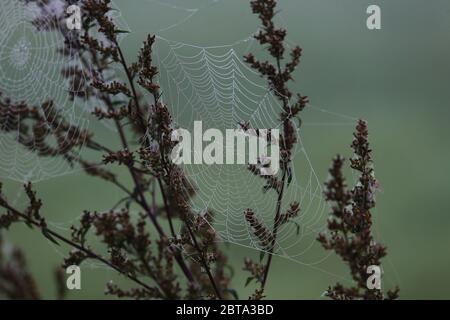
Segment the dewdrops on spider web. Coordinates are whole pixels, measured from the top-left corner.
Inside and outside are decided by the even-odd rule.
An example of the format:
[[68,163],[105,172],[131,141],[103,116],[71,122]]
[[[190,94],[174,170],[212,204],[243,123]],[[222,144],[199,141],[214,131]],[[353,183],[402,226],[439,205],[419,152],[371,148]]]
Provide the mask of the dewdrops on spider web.
[[[158,36],[155,54],[159,70],[159,82],[165,90],[162,99],[170,109],[177,127],[193,132],[194,121],[203,121],[204,131],[210,128],[218,129],[223,132],[229,129],[247,128],[262,129],[280,129],[279,115],[282,108],[279,101],[267,87],[265,81],[244,63],[242,58],[254,44],[251,35],[232,44],[213,47],[186,44]],[[264,225],[271,229],[276,203],[275,194],[264,189],[264,180],[248,170],[246,165],[184,165],[183,169],[192,184],[197,190],[196,197],[191,201],[191,205],[198,214],[210,209],[214,214],[212,225],[222,241],[265,251],[260,240],[254,236],[251,225],[245,222],[244,215],[249,206],[254,209],[254,216]],[[290,183],[286,191],[281,212],[289,212],[291,204],[299,201],[299,213],[280,226],[280,231],[276,246],[276,253],[284,257],[309,263],[314,263],[324,258],[310,255],[311,249],[315,242],[316,232],[322,229],[327,212],[322,196],[322,181],[316,174],[309,154],[297,132],[299,143],[294,151],[294,167],[290,172]],[[315,113],[321,116],[326,110],[311,107],[306,113],[303,126],[308,124],[308,114]],[[338,123],[352,124],[347,117],[331,116]]]
[[[239,41],[225,45],[208,46],[192,45],[167,39],[157,33],[157,45],[154,56],[160,70],[159,81],[164,90],[162,99],[170,109],[177,126],[190,130],[195,120],[203,120],[209,127],[223,130],[237,128],[243,123],[250,128],[277,128],[279,124],[279,114],[282,109],[277,99],[258,75],[243,62],[243,57],[255,45],[251,34]],[[56,99],[55,104],[60,108],[74,121],[83,121],[85,113],[92,111],[90,104],[70,100],[67,94],[67,83],[61,76],[61,68],[79,63],[76,55],[65,57],[57,54],[63,39],[60,32],[35,32],[29,18],[29,8],[22,7],[23,17],[14,19],[5,25],[7,32],[0,37],[0,43],[9,42],[0,52],[0,58],[8,59],[11,69],[7,73],[0,68],[0,88],[28,102],[39,104],[46,95]],[[213,226],[222,240],[259,250],[264,250],[244,218],[245,210],[250,207],[254,209],[254,214],[260,222],[270,227],[273,222],[276,200],[270,192],[264,192],[262,179],[248,171],[246,165],[210,166],[184,166],[185,173],[197,190],[197,195],[190,205],[200,214],[210,210],[214,212]],[[288,212],[290,204],[298,201],[300,209],[297,215],[292,216],[292,222],[281,225],[275,253],[290,259],[311,264],[320,261],[323,257],[309,256],[318,230],[322,228],[327,212],[322,197],[322,181],[316,174],[312,162],[300,136],[299,146],[294,153],[294,166],[290,184],[286,191],[282,212]],[[20,181],[47,179],[70,171],[63,161],[39,159],[22,152],[15,142],[17,135],[0,136],[1,163],[0,174]],[[124,21],[122,30],[129,30],[118,9],[112,18]],[[315,112],[319,110],[308,105],[303,124],[308,125],[308,112]],[[15,0],[4,0],[0,7],[14,6]],[[188,20],[184,19],[170,27],[174,29]],[[185,11],[189,20],[194,17],[191,13],[200,11]],[[337,121],[349,123],[348,119],[336,116]],[[11,18],[5,17],[0,24]],[[49,11],[59,10],[57,6]]]
[[[69,98],[67,82],[62,74],[62,68],[79,63],[76,55],[67,56],[60,53],[61,49],[68,49],[56,17],[64,12],[61,1],[29,1],[3,0],[0,4],[0,26],[2,30],[0,34],[0,91],[3,97],[8,97],[14,100],[9,103],[16,104],[25,103],[30,106],[41,106],[48,101],[52,100],[55,107],[70,121],[83,128],[88,125],[85,116],[87,105],[83,102],[74,102]],[[62,159],[40,157],[21,146],[19,142],[21,138],[21,130],[19,126],[16,131],[6,130],[0,134],[0,175],[18,181],[36,181],[49,178],[66,173],[72,170]],[[0,126],[14,128],[15,124],[10,122],[12,117],[6,106],[8,101],[2,101],[0,112]]]
[[[3,97],[14,99],[11,103],[16,104],[25,103],[29,106],[35,106],[39,108],[48,101],[52,101],[55,109],[70,123],[82,129],[87,129],[92,111],[97,103],[96,99],[84,99],[86,88],[81,84],[90,82],[87,78],[92,72],[90,66],[85,64],[74,40],[80,35],[75,31],[68,30],[65,18],[66,1],[60,0],[40,1],[1,0],[0,5],[0,26],[2,30],[0,34],[0,91]],[[28,181],[39,181],[74,172],[80,168],[70,165],[63,157],[41,157],[23,147],[19,142],[21,138],[21,132],[19,127],[17,130],[6,130],[0,134],[0,176],[21,182]],[[8,108],[1,107],[0,112],[0,126],[7,127],[13,125]],[[116,22],[122,30],[129,30],[121,15],[120,10],[114,10],[110,18]],[[120,34],[119,41],[123,40],[126,34]],[[85,148],[80,148],[77,152],[82,153]],[[73,81],[77,76],[79,81]],[[111,77],[117,76],[111,73]]]

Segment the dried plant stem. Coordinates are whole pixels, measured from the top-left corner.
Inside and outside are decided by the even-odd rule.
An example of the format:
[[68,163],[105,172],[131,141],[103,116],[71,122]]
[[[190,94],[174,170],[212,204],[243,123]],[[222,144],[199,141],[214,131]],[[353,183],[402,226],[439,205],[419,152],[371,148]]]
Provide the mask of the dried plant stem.
[[[280,191],[279,189],[274,219],[272,235],[273,235],[268,258],[264,271],[263,278],[261,284],[261,289],[264,290],[265,288],[272,261],[277,238],[278,232],[279,223],[281,212],[281,208],[284,194],[284,190],[286,182],[287,167],[287,163],[284,161],[282,161],[282,177]],[[278,71],[278,76],[282,82],[282,75],[281,62],[280,58],[276,58],[276,63]],[[282,98],[284,110],[285,109],[289,108],[289,102],[287,97]],[[281,136],[281,142],[284,147],[284,140]],[[285,122],[290,120],[285,119],[283,123],[285,126]]]
[[203,266],[207,274],[213,288],[218,299],[223,300],[223,298],[220,292],[209,267],[203,255],[199,245],[191,227],[188,222],[186,222],[186,226],[190,236],[192,238],[194,246],[199,253],[200,259]]
[[[144,149],[149,147],[151,143],[148,133],[150,128],[150,123],[144,119],[140,105],[140,101],[134,81],[134,77],[128,65],[122,50],[117,40],[115,32],[117,31],[112,22],[104,18],[104,14],[108,9],[108,3],[90,3],[88,8],[101,27],[105,35],[114,45],[116,52],[116,60],[123,68],[128,82],[129,90],[127,94],[135,102],[128,104],[129,119],[136,123],[137,129],[143,136],[140,141]],[[168,239],[163,229],[157,220],[155,210],[156,204],[149,205],[145,197],[143,187],[140,182],[140,177],[132,164],[128,163],[127,165],[133,180],[135,187],[132,198],[144,209],[152,223],[155,227],[161,239],[165,241]],[[175,231],[172,220],[172,216],[166,193],[160,174],[170,176],[171,172],[170,168],[167,164],[165,156],[164,143],[160,137],[158,140],[160,155],[164,173],[158,173],[152,176],[159,183],[169,223],[170,231],[173,237],[175,237]],[[149,37],[147,42],[144,46],[140,59],[141,67],[148,72],[143,74],[143,78],[153,85],[153,77],[156,73],[151,71],[151,47],[154,42],[154,37]],[[169,246],[178,264],[188,280],[193,286],[197,285],[192,272],[187,266],[181,253],[175,246]],[[128,143],[119,119],[115,119],[116,124],[122,143],[123,148],[128,151]],[[215,288],[218,298],[222,298],[217,288],[206,261],[202,261],[211,281],[211,285]],[[158,90],[149,90],[153,94],[155,108],[158,105],[160,96]],[[111,101],[105,101],[111,112],[115,111]],[[196,249],[201,257],[203,257],[203,253],[197,244]],[[95,54],[98,48],[94,46],[96,50],[92,50],[94,57],[93,61],[97,61]],[[189,228],[189,222],[186,217],[183,222]],[[196,242],[194,235],[191,231],[192,242]],[[151,201],[155,201],[154,193]],[[111,99],[106,94],[107,100]]]
[[327,296],[336,300],[366,299],[370,300],[397,299],[399,291],[398,287],[385,293],[380,287],[376,290],[367,286],[369,275],[367,270],[368,266],[381,266],[381,260],[387,253],[385,246],[376,241],[372,233],[372,216],[371,211],[376,205],[375,194],[378,190],[379,184],[375,177],[373,164],[372,151],[369,144],[367,122],[359,120],[354,134],[354,138],[351,146],[355,154],[350,160],[350,167],[358,174],[357,183],[349,190],[343,172],[344,159],[339,155],[333,159],[332,165],[329,171],[330,177],[325,184],[325,200],[332,204],[330,217],[327,222],[328,231],[319,234],[318,240],[326,250],[333,250],[348,266],[354,282],[354,286],[345,286],[338,283],[326,291]]
[[[147,202],[132,167],[128,167],[134,181],[136,190],[140,198],[139,200],[136,196],[133,197],[136,202],[141,205],[141,206],[146,212],[151,221],[155,227],[161,239],[168,239],[168,238],[155,216]],[[182,271],[190,282],[194,283],[195,281],[193,276],[186,264],[183,258],[177,250],[171,247],[174,254],[174,256]]]
[[[223,300],[223,297],[215,281],[207,262],[205,260],[201,249],[193,232],[189,222],[185,219],[183,222],[187,228],[195,249],[200,257],[202,265],[206,272],[213,288],[218,299]],[[165,191],[160,177],[157,178],[159,184],[162,196],[170,227],[173,237],[176,236],[173,225],[172,218],[171,210],[168,204],[168,199]],[[160,152],[160,156],[166,171],[168,174],[170,171],[170,169],[166,162],[164,151],[164,146],[165,145],[161,144]],[[154,103],[157,104],[160,98],[160,97],[157,93],[153,92]]]
[[[190,225],[188,221],[184,221],[185,225],[186,226],[195,248],[200,257],[202,265],[206,272],[213,288],[218,299],[223,300],[223,298],[220,292],[209,267],[203,256],[202,251],[199,245]],[[171,210],[168,201],[166,193],[163,187],[161,179],[159,177],[157,178],[164,204],[172,234],[175,238],[176,235],[173,226]]]
[[[220,292],[209,267],[203,256],[202,251],[199,245],[190,225],[188,221],[184,221],[186,227],[192,240],[194,247],[199,255],[201,260],[202,265],[206,272],[213,288],[218,299],[223,300],[223,298]],[[170,206],[169,206],[166,193],[163,187],[161,179],[159,177],[157,178],[163,199],[164,204],[172,234],[175,238],[175,233],[172,221],[172,216]]]
[[141,111],[138,94],[132,77],[127,63],[121,48],[117,42],[118,41],[115,41],[115,45],[119,54],[120,62],[124,70],[130,86],[135,104],[136,110],[136,114],[138,118],[140,127],[145,130],[146,126],[144,119],[142,118]]
[[175,230],[173,224],[172,218],[172,214],[169,206],[168,203],[166,195],[164,191],[163,185],[161,180],[162,179],[158,177],[157,179],[163,199],[164,205],[166,210],[167,216],[169,223],[170,230],[173,238],[177,237],[176,236]]
[[[145,210],[149,218],[156,229],[161,239],[166,239],[168,238],[155,216],[146,200],[135,171],[132,166],[127,166],[132,177],[135,187],[135,189],[140,199],[134,196],[134,200]],[[144,129],[146,125],[140,112],[139,100],[136,89],[126,61],[120,46],[116,41],[115,45],[119,54],[120,62],[126,74],[133,96],[133,98],[136,104],[136,112],[139,121],[139,125]],[[187,266],[181,254],[175,249],[171,247],[175,258],[181,269],[184,274],[191,283],[195,283],[195,280],[190,270]],[[127,140],[122,127],[118,120],[115,120],[116,125],[124,148],[129,150]],[[169,219],[171,226],[171,232],[174,233],[174,229]],[[107,104],[110,109],[112,104]]]
[[[180,254],[176,249],[172,249],[176,259],[180,266],[183,272],[191,283],[195,283],[194,277],[184,261],[183,257]],[[158,180],[160,187],[162,195],[165,208],[168,215],[169,216],[171,216],[169,212],[171,211],[167,202],[167,198],[160,179],[158,177]],[[172,228],[171,233],[172,231],[174,235],[175,233],[172,225]],[[157,220],[155,218],[155,222],[158,224]],[[167,238],[168,237],[164,235],[164,237],[166,237]]]
[[76,243],[72,241],[52,230],[47,227],[42,226],[41,224],[28,217],[28,216],[14,208],[6,203],[1,203],[0,206],[10,211],[19,217],[25,220],[26,223],[34,226],[40,229],[44,233],[48,234],[52,237],[59,240],[72,247],[86,254],[89,258],[94,259],[110,267],[134,282],[150,292],[153,290],[152,288],[140,280],[129,273],[116,266],[98,254],[87,248]]
[[284,188],[286,180],[286,173],[287,171],[285,167],[283,167],[283,173],[281,187],[278,196],[275,215],[272,236],[273,234],[272,242],[270,247],[268,259],[264,269],[263,279],[261,283],[261,289],[265,290],[265,287],[267,280],[272,260],[278,232],[279,221],[281,212],[281,207],[284,194]]

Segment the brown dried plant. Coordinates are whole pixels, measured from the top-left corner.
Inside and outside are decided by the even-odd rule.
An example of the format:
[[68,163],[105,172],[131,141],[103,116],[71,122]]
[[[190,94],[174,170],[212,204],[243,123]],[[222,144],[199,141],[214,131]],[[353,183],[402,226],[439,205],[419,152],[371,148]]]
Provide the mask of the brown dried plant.
[[[285,38],[287,34],[286,30],[275,26],[274,21],[277,2],[272,0],[253,0],[251,6],[254,14],[257,14],[262,24],[262,29],[254,37],[263,46],[267,46],[267,50],[272,61],[260,61],[251,53],[245,56],[245,61],[263,77],[267,78],[268,86],[281,103],[282,111],[278,117],[281,125],[280,146],[280,166],[281,172],[278,176],[264,177],[266,184],[263,191],[271,190],[276,193],[276,207],[274,215],[273,226],[269,228],[265,226],[263,222],[259,221],[255,213],[249,208],[245,213],[245,218],[261,244],[261,249],[268,253],[266,262],[261,267],[262,262],[257,263],[247,260],[244,269],[251,272],[250,280],[255,280],[261,284],[252,298],[262,298],[272,261],[273,254],[276,249],[276,244],[279,228],[290,220],[298,215],[300,208],[297,202],[290,204],[290,208],[283,214],[282,209],[284,193],[292,178],[292,151],[297,141],[297,131],[295,122],[302,123],[299,115],[308,103],[308,97],[297,94],[294,101],[294,95],[289,88],[289,82],[293,80],[293,75],[300,62],[302,49],[297,46],[291,50],[288,62],[284,62],[286,58]],[[259,175],[259,169],[251,164],[248,169],[253,173]]]
[[355,286],[348,288],[339,283],[327,290],[326,295],[335,300],[362,299],[397,299],[399,288],[387,292],[386,298],[381,289],[369,289],[367,285],[369,266],[381,266],[381,260],[386,254],[386,247],[375,241],[371,231],[372,219],[370,210],[375,207],[375,194],[379,185],[374,175],[372,152],[369,145],[367,123],[361,120],[357,124],[353,142],[351,146],[355,154],[350,160],[350,167],[358,173],[358,179],[352,190],[348,190],[342,170],[345,159],[338,155],[333,161],[331,169],[329,170],[330,178],[326,184],[325,199],[331,203],[332,212],[328,222],[328,235],[324,233],[319,234],[318,240],[326,250],[333,250],[349,267]]
[[[1,220],[1,228],[8,228],[12,223],[21,222],[40,230],[45,237],[55,243],[65,243],[73,249],[65,260],[64,265],[79,264],[88,259],[98,260],[133,281],[139,287],[130,291],[124,291],[109,283],[107,288],[109,293],[123,297],[169,299],[227,298],[232,291],[228,289],[229,278],[225,270],[226,258],[217,246],[216,235],[209,222],[212,218],[212,212],[200,218],[191,211],[188,202],[195,192],[183,172],[168,159],[174,143],[170,139],[173,128],[172,119],[167,106],[160,101],[159,85],[154,81],[158,70],[152,63],[152,48],[155,38],[149,35],[138,56],[138,61],[130,65],[126,61],[117,37],[125,31],[118,29],[108,15],[111,9],[110,0],[85,0],[80,3],[84,12],[81,31],[64,33],[66,47],[76,50],[85,65],[75,71],[61,70],[71,85],[71,99],[95,99],[102,103],[93,113],[99,120],[110,119],[115,123],[122,148],[115,151],[94,140],[92,132],[85,131],[65,121],[51,100],[33,108],[23,103],[14,103],[11,98],[3,97],[0,102],[2,112],[7,119],[3,131],[19,132],[19,141],[24,147],[45,157],[62,157],[70,163],[79,163],[87,174],[114,184],[126,194],[125,207],[120,210],[102,213],[86,211],[80,222],[80,226],[72,226],[72,237],[65,237],[49,229],[45,218],[40,212],[42,202],[37,197],[30,183],[25,186],[30,205],[23,210],[13,207],[4,196],[0,196],[0,204],[6,211]],[[113,164],[126,167],[133,181],[131,190],[106,166]],[[77,150],[81,145],[99,153],[104,158],[98,163],[91,162],[78,156]],[[86,239],[91,231],[106,245],[107,257],[94,251]],[[63,17],[34,22],[43,31],[58,29]],[[114,63],[125,71],[125,80],[105,80]],[[142,212],[138,221],[132,221],[129,212],[130,203],[138,205]],[[182,225],[181,234],[175,234],[174,219]],[[138,91],[137,85],[150,94],[149,99]],[[148,221],[157,233],[150,238]],[[70,50],[60,49],[62,55],[74,54]],[[169,234],[162,224],[165,220],[169,221]],[[160,192],[164,204],[159,204],[156,196]],[[36,1],[38,5],[45,6],[46,2]],[[131,126],[133,135],[125,128]],[[176,265],[184,277],[180,278]],[[189,262],[186,258],[185,252],[189,252]]]
[[[69,56],[76,52],[83,62],[82,66],[70,66],[61,71],[70,84],[69,92],[71,99],[93,100],[99,105],[92,114],[100,121],[112,121],[117,129],[117,139],[120,143],[119,149],[105,145],[97,140],[92,132],[78,127],[66,120],[52,101],[46,101],[37,107],[0,95],[0,116],[5,124],[0,127],[2,132],[19,132],[18,142],[25,148],[43,157],[61,157],[70,164],[79,164],[86,174],[114,185],[124,193],[124,197],[108,212],[84,211],[78,225],[72,226],[70,236],[65,236],[50,228],[42,211],[42,202],[29,182],[24,187],[29,202],[25,208],[18,208],[10,203],[0,188],[0,207],[4,209],[0,217],[0,229],[9,229],[12,224],[23,223],[39,232],[47,239],[58,245],[65,244],[71,249],[62,266],[79,265],[88,260],[97,260],[127,278],[135,287],[129,290],[122,289],[113,283],[108,283],[106,293],[124,298],[143,299],[221,299],[238,298],[235,290],[230,287],[230,277],[227,257],[218,244],[217,234],[212,227],[213,212],[200,216],[191,211],[189,203],[196,191],[183,171],[169,159],[174,143],[170,138],[174,127],[169,108],[161,99],[162,91],[156,80],[158,69],[153,63],[152,52],[156,37],[148,36],[140,51],[136,62],[129,64],[119,44],[119,35],[125,32],[119,29],[109,17],[111,9],[110,0],[81,0],[83,15],[82,30],[62,32],[65,39],[65,46],[59,50],[60,54]],[[289,62],[284,63],[286,30],[275,27],[276,0],[254,0],[250,5],[262,22],[262,29],[255,37],[267,50],[273,62],[257,60],[251,53],[246,56],[245,61],[267,79],[269,87],[281,104],[280,122],[282,134],[280,139],[281,155],[279,176],[265,177],[264,192],[275,192],[277,200],[273,223],[269,229],[251,208],[242,215],[267,254],[264,262],[256,263],[246,258],[244,270],[251,273],[248,282],[255,279],[260,285],[250,299],[263,298],[280,227],[298,216],[301,207],[298,202],[287,204],[287,210],[282,211],[284,193],[292,177],[292,151],[297,141],[296,122],[302,123],[299,115],[308,102],[308,98],[299,94],[295,98],[288,85],[300,61],[301,49],[296,46],[290,53]],[[361,183],[350,193],[336,195],[330,183],[326,198],[341,205],[353,204],[353,218],[343,218],[344,206],[332,211],[336,218],[345,219],[340,230],[331,223],[333,237],[330,241],[321,235],[320,240],[327,249],[334,249],[350,265],[358,289],[345,289],[339,285],[328,291],[331,298],[380,298],[381,293],[363,291],[363,275],[360,271],[366,259],[376,265],[385,252],[383,247],[372,244],[369,209],[373,206],[373,181],[370,169],[370,152],[364,141],[365,128],[361,122],[354,147],[359,158],[352,161],[352,167],[361,172]],[[0,251],[0,280],[0,296],[22,299],[36,299],[40,297],[20,251],[15,250],[9,260]],[[42,32],[57,30],[64,17],[33,21],[34,25]],[[128,173],[133,185],[127,185],[114,173],[113,166],[122,166]],[[82,146],[96,153],[96,162],[81,157],[78,151]],[[112,68],[119,66],[124,72],[124,78],[112,79],[108,77]],[[339,172],[342,161],[338,158],[332,173],[334,179],[340,179]],[[130,215],[131,205],[138,206],[140,213],[137,220]],[[65,296],[59,272],[58,298]],[[49,1],[21,0],[28,3],[35,2],[44,9]],[[259,166],[249,166],[250,172],[259,175]],[[339,232],[343,233],[344,240],[337,241]],[[103,244],[103,250],[96,250],[99,241]],[[348,254],[353,249],[361,250],[355,255]],[[182,226],[178,234],[174,226]]]

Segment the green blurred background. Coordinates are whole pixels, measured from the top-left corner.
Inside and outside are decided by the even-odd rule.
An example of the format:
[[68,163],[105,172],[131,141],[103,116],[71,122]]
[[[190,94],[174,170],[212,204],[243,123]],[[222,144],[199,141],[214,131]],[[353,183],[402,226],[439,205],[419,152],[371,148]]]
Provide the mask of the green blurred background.
[[[346,0],[280,0],[279,22],[288,28],[289,40],[300,45],[305,50],[294,88],[309,96],[312,104],[333,112],[368,120],[377,174],[383,190],[377,197],[378,203],[374,214],[376,238],[388,246],[388,256],[384,261],[384,285],[387,289],[398,283],[402,299],[450,298],[450,201],[449,129],[450,75],[450,2],[446,0],[406,0],[384,1]],[[245,0],[200,1],[190,0],[160,1],[164,3],[189,8],[203,8],[181,25],[161,33],[165,38],[205,46],[227,44],[246,37],[259,25]],[[50,221],[65,224],[77,218],[85,208],[104,210],[123,195],[113,187],[107,187],[100,181],[74,173],[38,183],[36,187],[44,201],[44,212]],[[348,279],[348,271],[333,254],[317,267],[276,257],[267,287],[267,297],[275,299],[321,299],[325,289],[343,277]],[[132,31],[122,42],[129,60],[133,60],[146,35],[178,22],[186,16],[185,11],[144,0],[114,0]],[[320,180],[325,181],[331,159],[337,152],[348,156],[353,127],[349,125],[337,126],[306,126],[302,127],[304,143]],[[25,250],[31,267],[46,297],[51,298],[54,292],[52,270],[60,261],[65,248],[57,248],[26,228],[14,227],[7,238]],[[82,291],[70,292],[69,298],[103,298],[104,284],[112,278],[120,283],[122,279],[103,267],[87,266],[83,268]],[[258,256],[256,251],[232,245],[224,245],[236,270],[233,282],[242,299],[252,292],[252,286],[243,287],[247,275],[240,271],[244,256]],[[371,4],[379,4],[382,10],[382,31],[369,31],[366,27],[366,8]],[[17,182],[5,181],[6,193],[12,197],[20,190]],[[100,135],[109,140],[109,133],[98,129]],[[309,114],[307,109],[304,116],[307,124]],[[312,250],[322,251],[317,244]]]

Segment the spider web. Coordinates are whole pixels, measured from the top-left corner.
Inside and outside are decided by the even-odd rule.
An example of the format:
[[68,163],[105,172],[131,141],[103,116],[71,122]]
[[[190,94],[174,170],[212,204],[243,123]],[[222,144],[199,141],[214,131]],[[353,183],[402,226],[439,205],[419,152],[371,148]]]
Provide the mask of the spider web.
[[[40,106],[47,101],[53,101],[55,106],[69,123],[78,127],[82,130],[87,129],[89,125],[89,116],[96,104],[94,99],[87,101],[80,99],[71,99],[69,88],[75,95],[82,94],[84,89],[71,86],[69,80],[76,71],[77,66],[85,70],[79,52],[72,47],[70,42],[65,42],[64,35],[70,33],[63,20],[55,23],[55,17],[64,17],[67,4],[64,0],[44,1],[37,0],[29,3],[17,0],[1,0],[0,5],[0,27],[2,31],[0,35],[0,91],[4,97],[11,97],[13,103],[19,103],[23,102],[31,106]],[[60,157],[40,157],[34,152],[25,148],[18,143],[21,134],[19,128],[16,132],[0,133],[0,176],[9,179],[21,182],[35,182],[52,178],[73,172],[79,168],[73,167]],[[0,112],[0,125],[4,128],[11,128],[16,123],[10,123],[11,119],[8,108],[2,108]],[[120,18],[120,11],[113,11],[111,18],[120,24],[123,31],[128,29]],[[83,148],[76,151],[75,157],[83,152]],[[68,55],[62,55],[61,51],[68,52]],[[70,140],[76,137],[65,137]]]
[[[227,129],[238,129],[240,121],[248,121],[251,127],[257,129],[281,129],[279,118],[282,107],[279,101],[267,87],[266,81],[244,63],[242,58],[257,43],[251,36],[229,45],[205,47],[172,41],[159,35],[157,45],[157,59],[160,73],[159,78],[160,85],[171,94],[163,94],[163,99],[171,109],[176,125],[193,132],[193,121],[203,121],[203,129],[216,128],[223,132]],[[190,202],[193,210],[199,214],[204,214],[208,211],[214,212],[214,221],[212,225],[222,241],[229,242],[261,250],[260,239],[255,238],[254,233],[244,219],[244,211],[248,208],[252,208],[260,220],[270,231],[273,226],[277,200],[277,194],[273,191],[263,192],[264,180],[252,174],[245,165],[183,165],[183,169],[197,191],[196,197]],[[301,210],[300,215],[290,223],[282,225],[279,229],[275,250],[277,254],[297,260],[303,257],[316,242],[317,233],[323,228],[323,221],[328,212],[322,197],[322,184],[314,169],[297,127],[298,144],[293,153],[294,167],[292,181],[285,190],[281,212],[285,212],[291,203],[299,201]],[[319,117],[327,121],[310,124],[317,125],[353,125],[355,118],[332,113],[308,104],[303,124],[308,126],[308,119]],[[310,115],[317,112],[316,117]]]
[[[182,29],[188,21],[222,0],[209,1],[196,9],[184,7],[188,2],[148,0],[156,5],[169,7],[184,14],[178,21],[163,27],[157,32],[156,57],[159,73],[159,81],[163,90],[162,100],[170,107],[176,127],[192,130],[194,121],[202,120],[204,131],[210,128],[218,129],[223,132],[227,129],[238,129],[240,121],[248,121],[251,128],[280,129],[279,113],[283,110],[280,102],[267,87],[267,81],[243,62],[243,56],[251,52],[260,52],[260,47],[253,36],[257,30],[242,39],[229,44],[209,46],[181,42],[165,36],[166,32]],[[272,231],[278,195],[273,191],[263,192],[264,180],[250,173],[245,165],[183,165],[184,170],[197,193],[191,204],[192,209],[200,215],[210,212],[215,213],[211,225],[222,242],[233,244],[262,252],[266,250],[245,220],[244,211],[248,208],[252,208],[263,225]],[[323,182],[317,175],[300,129],[296,128],[298,142],[293,152],[292,182],[285,190],[281,211],[285,213],[291,203],[298,201],[301,209],[300,214],[290,222],[279,227],[273,254],[336,279],[343,283],[352,283],[350,278],[326,269],[322,265],[332,253],[317,249],[317,234],[326,229],[325,221],[331,210],[323,198]],[[354,126],[356,118],[323,108],[309,103],[302,115],[302,127],[315,126],[326,128],[333,126]],[[292,43],[287,38],[287,48]],[[282,23],[286,24],[281,13]]]
[[[164,36],[166,31],[175,30],[220,0],[203,1],[201,6],[188,8],[183,1],[169,1],[147,0],[156,11],[163,7],[173,12],[177,19],[158,29],[155,57],[159,70],[159,81],[164,91],[162,98],[170,108],[176,126],[192,131],[194,121],[202,120],[204,129],[213,128],[222,130],[238,128],[238,122],[248,121],[252,128],[279,129],[279,115],[282,110],[280,103],[267,86],[266,80],[261,78],[243,62],[243,56],[258,46],[251,34],[231,44],[210,46],[195,45],[169,39]],[[214,213],[213,227],[217,232],[220,240],[258,250],[263,250],[244,218],[244,210],[251,207],[268,229],[272,229],[276,203],[276,195],[274,191],[263,192],[264,180],[250,173],[244,165],[184,165],[183,169],[197,191],[197,195],[191,202],[192,209],[202,216],[208,209]],[[68,99],[65,83],[57,76],[63,66],[67,65],[67,61],[55,53],[62,40],[57,34],[31,34],[38,39],[29,54],[18,53],[28,45],[17,36],[10,36],[28,26],[29,17],[23,7],[17,8],[17,1],[6,0],[1,3],[0,23],[7,32],[0,36],[1,51],[0,59],[8,59],[13,51],[14,72],[5,73],[1,63],[0,74],[0,88],[27,101],[42,102],[42,92],[58,99],[57,104],[75,121],[81,121],[91,108],[87,103],[80,107]],[[279,229],[275,254],[326,273],[333,274],[317,267],[328,255],[310,250],[316,243],[316,235],[323,229],[328,210],[322,195],[322,181],[318,178],[300,131],[297,131],[298,143],[294,151],[292,181],[285,191],[281,212],[285,212],[291,202],[299,201],[301,210],[299,216],[291,223],[282,225]],[[22,151],[16,145],[17,136],[0,136],[0,171],[2,175],[18,180],[43,179],[70,172],[71,169],[54,160],[42,160]],[[309,104],[302,115],[304,126],[354,125],[356,119]],[[67,230],[77,219],[67,222],[50,224],[62,230]],[[33,80],[21,75],[25,68]],[[90,267],[106,267],[90,261]],[[69,63],[80,63],[75,56]],[[8,40],[12,43],[3,47]],[[64,255],[51,244],[59,254]],[[18,20],[17,13],[22,12]],[[81,111],[81,116],[74,110]]]
[[[205,9],[220,1],[211,1],[196,9],[182,7],[176,1],[163,3],[156,0],[152,0],[155,5],[169,7],[178,12],[184,12],[185,16],[177,22],[164,27],[157,33],[156,56],[159,73],[159,81],[163,90],[162,100],[169,106],[176,126],[193,132],[194,121],[202,121],[204,131],[210,128],[219,129],[222,133],[227,129],[238,129],[240,121],[248,122],[253,129],[281,129],[279,118],[282,106],[272,91],[268,89],[266,80],[243,62],[243,56],[259,46],[252,34],[231,44],[210,46],[196,45],[173,40],[164,37],[165,31],[182,27],[188,20]],[[261,222],[270,230],[273,226],[277,200],[277,194],[273,191],[263,192],[264,179],[249,172],[246,165],[181,165],[197,193],[190,206],[196,213],[203,215],[209,211],[214,213],[214,220],[211,225],[216,231],[221,241],[235,244],[263,251],[260,242],[244,219],[244,211],[248,208],[252,208]],[[316,173],[300,132],[300,128],[296,128],[298,143],[293,152],[293,175],[291,183],[285,190],[281,212],[286,212],[292,202],[299,202],[301,210],[299,216],[278,229],[278,235],[274,253],[286,258],[312,266],[324,260],[328,254],[317,256],[315,250],[310,250],[316,243],[317,234],[324,229],[324,221],[328,214],[328,206],[323,200],[322,182]],[[302,117],[304,126],[312,125],[317,126],[354,125],[356,118],[323,109],[309,103]]]

